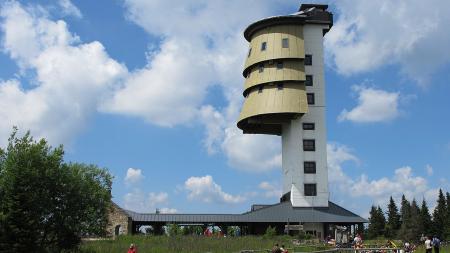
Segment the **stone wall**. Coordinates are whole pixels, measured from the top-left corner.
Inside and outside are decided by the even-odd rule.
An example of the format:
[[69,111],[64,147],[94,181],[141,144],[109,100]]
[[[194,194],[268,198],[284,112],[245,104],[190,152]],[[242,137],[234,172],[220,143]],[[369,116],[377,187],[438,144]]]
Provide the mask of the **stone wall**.
[[118,235],[125,235],[129,234],[130,230],[130,224],[131,222],[126,212],[116,204],[113,201],[111,207],[108,217],[107,234],[108,237],[114,237]]

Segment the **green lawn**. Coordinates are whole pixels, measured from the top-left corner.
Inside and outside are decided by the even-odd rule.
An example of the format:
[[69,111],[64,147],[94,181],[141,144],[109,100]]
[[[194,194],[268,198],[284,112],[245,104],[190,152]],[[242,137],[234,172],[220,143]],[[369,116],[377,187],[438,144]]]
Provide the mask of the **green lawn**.
[[[109,240],[87,241],[83,242],[81,248],[81,252],[86,253],[125,253],[132,242],[137,245],[139,253],[203,253],[207,252],[216,253],[224,253],[239,252],[242,250],[257,250],[258,253],[266,252],[272,248],[275,243],[284,244],[289,250],[289,252],[308,252],[326,249],[324,245],[310,246],[299,246],[295,247],[292,243],[293,237],[285,236],[279,236],[271,238],[267,238],[262,236],[253,236],[231,237],[222,238],[198,236],[179,236],[175,237],[161,236],[122,236],[115,240]],[[440,253],[450,253],[450,246],[442,246]],[[367,241],[367,243],[375,245],[382,244],[382,241]],[[423,247],[421,247],[414,253],[425,253]],[[396,241],[397,245],[401,245],[401,242]]]
[[[272,248],[275,243],[283,244],[288,248],[290,252],[293,252],[292,237],[286,236],[279,236],[271,238],[265,238],[262,236],[254,236],[232,237],[220,238],[197,236],[180,236],[176,237],[160,236],[122,236],[115,240],[110,240],[88,241],[82,243],[81,250],[84,253],[104,252],[113,253],[125,253],[132,242],[137,245],[139,253],[199,253],[203,252],[222,253],[239,252],[244,249],[253,250],[268,250]],[[295,251],[309,252],[308,251],[325,249],[324,246],[310,247],[297,247]]]

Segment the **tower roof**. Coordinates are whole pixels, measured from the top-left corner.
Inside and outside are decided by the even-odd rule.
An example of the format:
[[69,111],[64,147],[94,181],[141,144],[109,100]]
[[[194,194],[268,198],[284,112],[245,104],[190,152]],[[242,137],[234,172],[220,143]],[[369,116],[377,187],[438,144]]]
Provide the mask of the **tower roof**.
[[330,29],[333,24],[333,16],[331,12],[327,11],[328,5],[318,4],[302,4],[300,7],[298,12],[291,14],[287,15],[275,16],[262,19],[251,24],[246,28],[244,32],[244,36],[246,40],[250,42],[253,34],[257,31],[261,29],[266,27],[275,25],[298,24],[327,24],[329,25],[328,29],[324,30],[324,35]]

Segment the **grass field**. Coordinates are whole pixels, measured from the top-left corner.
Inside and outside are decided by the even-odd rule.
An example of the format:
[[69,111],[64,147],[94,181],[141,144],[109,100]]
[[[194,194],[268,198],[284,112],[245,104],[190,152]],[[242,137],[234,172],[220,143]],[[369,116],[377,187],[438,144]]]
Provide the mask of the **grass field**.
[[[222,253],[239,252],[246,249],[251,250],[270,250],[276,242],[281,246],[283,244],[288,248],[290,252],[293,252],[292,237],[286,236],[281,236],[270,238],[265,238],[261,236],[254,236],[232,237],[220,238],[197,236],[180,236],[176,237],[160,236],[122,236],[115,240],[109,240],[87,241],[82,243],[81,250],[84,253],[98,253],[102,252],[115,253],[125,253],[131,243],[137,244],[138,252],[141,253],[199,253],[203,252]],[[294,251],[310,252],[308,251],[325,249],[324,246],[296,247]]]
[[[292,244],[292,237],[286,236],[279,236],[271,238],[267,238],[259,236],[228,237],[224,238],[195,236],[179,236],[175,237],[161,236],[122,236],[115,240],[108,240],[86,241],[82,243],[81,252],[86,253],[125,253],[132,242],[137,245],[139,253],[203,253],[207,252],[216,253],[224,253],[239,252],[242,250],[259,250],[254,253],[267,252],[277,242],[280,246],[283,244],[289,249],[289,252],[307,252],[326,249],[324,245],[296,247]],[[441,247],[441,253],[450,253],[450,245]],[[414,253],[425,253],[423,246]],[[374,240],[371,244],[378,244]]]

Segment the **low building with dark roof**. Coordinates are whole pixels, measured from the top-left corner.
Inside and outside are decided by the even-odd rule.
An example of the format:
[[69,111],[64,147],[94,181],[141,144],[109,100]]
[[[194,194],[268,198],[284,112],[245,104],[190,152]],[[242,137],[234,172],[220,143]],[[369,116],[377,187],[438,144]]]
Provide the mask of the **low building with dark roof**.
[[[127,226],[127,233],[132,234],[139,233],[141,226],[151,226],[162,231],[162,227],[170,224],[187,225],[196,225],[205,227],[212,226],[216,226],[226,233],[227,227],[232,226],[238,226],[243,234],[264,234],[266,230],[269,226],[276,228],[277,232],[281,234],[288,232],[285,230],[293,225],[300,225],[301,229],[306,232],[314,235],[319,238],[323,238],[330,234],[334,238],[335,226],[347,227],[349,231],[354,231],[368,221],[354,213],[339,206],[331,201],[327,207],[293,207],[289,201],[283,201],[279,203],[271,205],[253,205],[250,211],[240,214],[175,214],[153,213],[140,213],[119,208],[121,214],[127,216],[120,218],[121,224],[110,224],[115,228],[119,225],[119,229]],[[121,233],[117,228],[116,230],[117,235]]]

